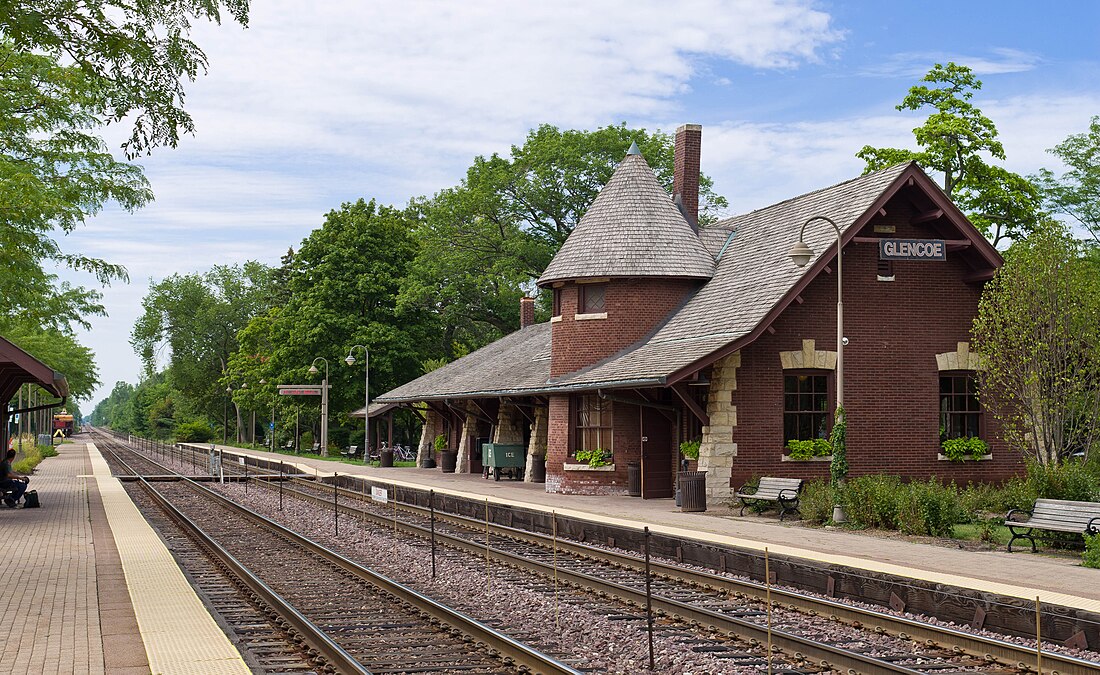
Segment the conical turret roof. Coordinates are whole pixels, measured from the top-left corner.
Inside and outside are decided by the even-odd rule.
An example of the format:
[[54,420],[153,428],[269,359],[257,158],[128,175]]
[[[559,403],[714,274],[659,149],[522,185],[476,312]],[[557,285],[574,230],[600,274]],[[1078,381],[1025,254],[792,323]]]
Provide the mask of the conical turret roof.
[[662,187],[642,155],[633,151],[626,155],[607,184],[601,191],[539,279],[539,285],[574,279],[612,277],[670,277],[708,279],[713,276],[715,263],[698,236]]

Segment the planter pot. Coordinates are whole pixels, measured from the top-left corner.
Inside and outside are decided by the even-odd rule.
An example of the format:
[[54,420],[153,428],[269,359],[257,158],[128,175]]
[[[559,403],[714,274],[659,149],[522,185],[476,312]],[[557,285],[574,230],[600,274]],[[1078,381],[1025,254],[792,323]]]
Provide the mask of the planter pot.
[[447,473],[455,473],[457,465],[457,452],[451,451],[441,451],[440,456],[440,467],[442,472]]
[[532,482],[539,483],[545,483],[546,477],[546,462],[545,458],[535,458],[532,462],[532,472],[531,474]]
[[629,496],[634,497],[641,497],[642,492],[641,487],[641,470],[640,463],[632,462],[627,464],[627,491]]
[[394,452],[391,450],[382,450],[380,453],[380,467],[393,467],[394,456]]
[[681,493],[681,511],[686,512],[706,512],[706,471],[694,471],[692,472],[680,472],[679,477],[679,486]]
[[430,456],[425,459],[423,465],[419,468],[432,469],[436,468],[436,462],[434,457]]

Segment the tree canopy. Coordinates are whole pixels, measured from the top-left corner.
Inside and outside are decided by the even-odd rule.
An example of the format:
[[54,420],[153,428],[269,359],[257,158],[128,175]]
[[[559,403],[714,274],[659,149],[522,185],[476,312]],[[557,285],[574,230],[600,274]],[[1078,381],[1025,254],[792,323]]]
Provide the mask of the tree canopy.
[[975,92],[981,89],[982,83],[968,67],[950,63],[936,64],[921,80],[922,84],[914,85],[896,109],[915,111],[930,110],[928,119],[913,131],[918,150],[864,146],[856,155],[866,162],[865,173],[908,161],[915,161],[926,170],[943,175],[943,189],[996,246],[1005,239],[1017,240],[1027,236],[1039,224],[1041,197],[1032,181],[986,161],[986,155],[1002,161],[1006,157],[995,124],[972,102]]
[[974,347],[982,356],[981,391],[983,405],[989,405],[1003,426],[1007,442],[1043,464],[1053,464],[1077,451],[1087,452],[1100,436],[1100,260],[1085,249],[1062,224],[1048,221],[1026,240],[1014,243],[1005,256],[1006,262],[984,289],[973,331]]
[[1048,207],[1054,212],[1068,215],[1078,222],[1091,236],[1096,244],[1100,244],[1100,117],[1092,117],[1088,132],[1070,135],[1066,140],[1048,151],[1056,156],[1070,168],[1058,178],[1049,170],[1043,168],[1035,179],[1041,187]]

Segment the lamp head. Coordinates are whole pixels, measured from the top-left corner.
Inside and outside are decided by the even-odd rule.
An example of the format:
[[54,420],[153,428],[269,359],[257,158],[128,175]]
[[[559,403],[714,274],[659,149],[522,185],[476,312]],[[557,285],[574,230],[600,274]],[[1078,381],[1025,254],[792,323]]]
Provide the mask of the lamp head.
[[803,241],[800,241],[790,250],[789,255],[792,260],[797,266],[802,267],[806,265],[813,256],[814,254],[813,250]]
[[231,393],[232,391],[232,390],[231,386],[227,386],[226,390],[226,393]]
[[345,363],[349,366],[353,366],[356,362],[356,360],[353,355],[349,353],[349,354],[345,359]]
[[266,385],[267,383],[266,378],[261,378],[261,380],[259,382],[260,385]]
[[241,389],[247,389],[248,387],[247,382],[243,382],[241,386]]
[[311,365],[308,371],[311,374],[316,374],[319,372],[315,365]]

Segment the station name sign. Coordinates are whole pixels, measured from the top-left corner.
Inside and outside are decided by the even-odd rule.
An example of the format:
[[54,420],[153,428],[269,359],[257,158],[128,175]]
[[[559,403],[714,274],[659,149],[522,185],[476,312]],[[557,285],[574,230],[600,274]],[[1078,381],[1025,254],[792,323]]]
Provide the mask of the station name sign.
[[879,240],[879,260],[924,260],[941,261],[946,260],[946,246],[944,240],[932,239],[906,239],[884,238]]
[[319,386],[279,386],[279,394],[283,396],[304,395],[319,396],[322,392],[322,388]]

